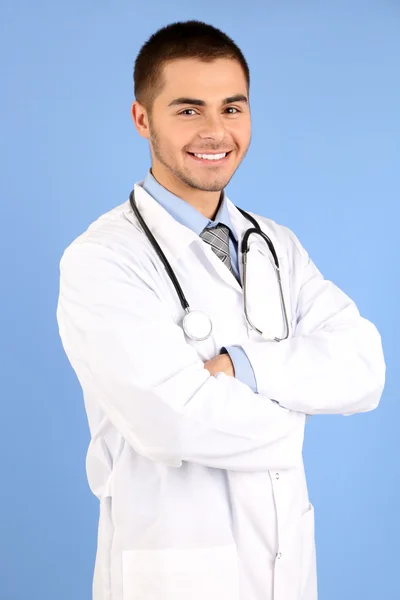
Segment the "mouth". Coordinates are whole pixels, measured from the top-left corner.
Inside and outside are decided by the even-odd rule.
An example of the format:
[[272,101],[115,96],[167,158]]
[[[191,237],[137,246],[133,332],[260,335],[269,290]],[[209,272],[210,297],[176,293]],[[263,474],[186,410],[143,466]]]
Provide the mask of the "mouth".
[[206,166],[219,166],[224,164],[227,162],[232,151],[227,152],[215,153],[195,153],[187,152],[188,155],[198,164]]

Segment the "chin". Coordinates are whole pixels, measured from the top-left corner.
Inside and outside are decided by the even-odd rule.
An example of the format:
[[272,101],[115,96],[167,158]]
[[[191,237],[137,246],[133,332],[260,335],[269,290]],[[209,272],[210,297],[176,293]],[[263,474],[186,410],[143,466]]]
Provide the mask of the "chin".
[[193,180],[194,186],[203,191],[213,192],[222,191],[230,181],[230,176],[229,178],[225,177],[217,180],[211,177],[195,178],[194,176]]

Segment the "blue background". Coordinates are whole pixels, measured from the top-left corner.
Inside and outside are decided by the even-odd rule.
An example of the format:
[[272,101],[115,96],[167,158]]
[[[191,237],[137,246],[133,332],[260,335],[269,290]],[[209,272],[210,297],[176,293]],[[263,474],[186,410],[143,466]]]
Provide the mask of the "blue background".
[[308,2],[248,0],[244,3],[204,0],[196,6],[183,0],[146,2],[93,0],[60,2],[2,0],[0,9],[1,219],[1,439],[0,550],[1,600],[86,600],[90,598],[97,530],[98,502],[89,490],[84,469],[89,435],[80,386],[61,348],[55,315],[58,292],[58,263],[64,248],[100,214],[125,201],[134,182],[143,178],[151,163],[147,142],[136,134],[129,112],[133,98],[132,69],[138,50],[156,29],[175,20],[201,19],[223,29],[243,50],[251,69],[252,144],[246,159],[227,189],[229,197],[237,204],[291,226],[325,277],[333,280],[356,301],[362,314],[377,324],[383,338],[388,369],[387,383],[380,407],[372,413],[347,418],[339,416],[313,417],[306,428],[305,457],[311,500],[315,504],[320,600],[399,598],[399,503],[400,499],[398,369],[399,236],[400,86],[400,4],[397,0]]

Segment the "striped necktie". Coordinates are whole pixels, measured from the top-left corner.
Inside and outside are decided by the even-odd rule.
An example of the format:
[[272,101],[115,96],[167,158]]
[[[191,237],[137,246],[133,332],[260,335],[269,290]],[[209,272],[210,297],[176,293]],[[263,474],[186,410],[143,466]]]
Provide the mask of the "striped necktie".
[[228,226],[218,223],[217,226],[210,228],[206,228],[200,233],[200,237],[206,242],[211,245],[211,247],[214,252],[234,275],[234,271],[232,267],[229,249],[229,234],[230,230]]

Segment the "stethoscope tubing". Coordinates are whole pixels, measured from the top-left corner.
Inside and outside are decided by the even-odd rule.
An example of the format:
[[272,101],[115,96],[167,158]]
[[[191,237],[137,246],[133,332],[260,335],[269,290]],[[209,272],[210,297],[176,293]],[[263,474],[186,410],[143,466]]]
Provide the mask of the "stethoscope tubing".
[[162,261],[173,284],[179,297],[182,307],[185,311],[190,310],[190,306],[186,298],[178,280],[170,264],[160,246],[145,222],[137,207],[134,197],[134,190],[131,191],[130,198],[130,203],[134,212],[145,232],[145,233],[155,249],[159,257]]
[[[289,333],[289,329],[287,313],[284,299],[280,271],[279,261],[273,244],[269,237],[262,231],[260,225],[252,216],[242,209],[236,206],[236,207],[246,219],[250,221],[254,227],[250,228],[245,232],[241,243],[241,247],[243,266],[243,280],[244,308],[245,316],[251,327],[261,335],[264,334],[251,321],[247,311],[247,304],[246,300],[247,288],[247,254],[249,250],[248,240],[251,234],[255,234],[260,235],[267,244],[274,260],[274,265],[277,277],[280,295],[281,306],[284,317],[286,332],[283,338],[274,338],[275,341],[281,341],[288,338]],[[190,306],[185,296],[181,286],[172,268],[163,251],[142,217],[136,204],[134,196],[134,190],[132,190],[129,198],[132,209],[149,240],[152,244],[164,266],[174,286],[182,307],[184,311],[188,314],[190,313]]]

